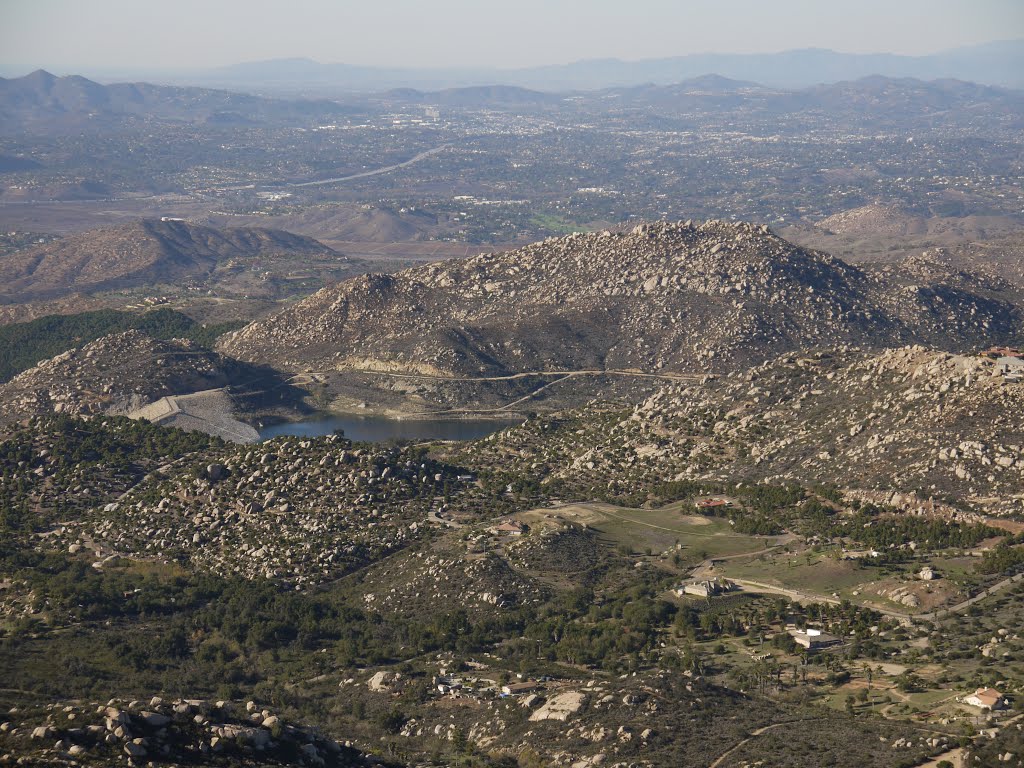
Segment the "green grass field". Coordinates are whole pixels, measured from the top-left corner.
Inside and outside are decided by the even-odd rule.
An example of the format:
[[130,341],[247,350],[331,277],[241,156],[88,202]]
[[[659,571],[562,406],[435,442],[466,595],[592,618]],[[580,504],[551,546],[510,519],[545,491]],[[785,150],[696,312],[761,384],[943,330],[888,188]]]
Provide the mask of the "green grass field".
[[882,575],[878,569],[865,568],[854,561],[840,561],[823,554],[791,554],[784,552],[774,552],[760,558],[724,563],[720,569],[728,577],[752,580],[811,593],[831,595],[833,592],[847,597],[859,586],[879,579]]
[[536,214],[531,219],[531,224],[541,229],[560,234],[570,234],[582,229],[580,226],[559,216],[550,214]]
[[567,519],[584,522],[614,545],[627,547],[635,553],[651,552],[658,553],[674,548],[678,544],[684,548],[682,554],[690,561],[699,561],[709,557],[720,557],[759,552],[778,543],[779,537],[762,537],[735,533],[728,521],[723,519],[690,515],[689,510],[678,503],[659,509],[624,508],[602,503],[572,504],[558,509],[558,513]]

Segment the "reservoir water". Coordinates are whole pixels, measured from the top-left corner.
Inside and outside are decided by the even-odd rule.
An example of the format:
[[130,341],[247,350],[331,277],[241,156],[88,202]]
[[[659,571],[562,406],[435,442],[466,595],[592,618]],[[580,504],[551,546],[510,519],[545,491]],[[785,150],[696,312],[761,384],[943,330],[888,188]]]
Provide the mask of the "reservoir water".
[[520,420],[467,419],[445,418],[423,419],[397,419],[375,416],[342,415],[321,413],[300,421],[273,424],[259,429],[260,440],[266,440],[283,435],[303,437],[317,437],[331,434],[339,429],[343,430],[346,437],[355,441],[383,442],[394,439],[425,440],[470,440],[480,438],[522,421]]

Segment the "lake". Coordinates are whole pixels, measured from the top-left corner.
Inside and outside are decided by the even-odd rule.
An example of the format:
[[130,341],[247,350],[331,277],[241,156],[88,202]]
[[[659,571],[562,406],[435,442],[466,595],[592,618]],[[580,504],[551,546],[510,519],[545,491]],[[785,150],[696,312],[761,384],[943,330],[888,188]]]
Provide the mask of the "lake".
[[470,440],[480,438],[522,421],[520,420],[462,419],[452,418],[414,419],[398,419],[376,416],[343,415],[320,413],[299,421],[279,423],[259,428],[260,440],[266,440],[280,436],[317,437],[331,434],[339,429],[343,430],[346,437],[355,441],[382,442],[395,439],[424,440],[428,439],[451,440]]

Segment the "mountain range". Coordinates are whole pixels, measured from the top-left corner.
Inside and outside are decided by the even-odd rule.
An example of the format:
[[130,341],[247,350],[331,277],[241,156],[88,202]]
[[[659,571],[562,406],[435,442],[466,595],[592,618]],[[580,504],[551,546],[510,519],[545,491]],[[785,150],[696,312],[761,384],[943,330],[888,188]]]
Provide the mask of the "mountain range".
[[104,85],[77,75],[58,77],[44,70],[37,70],[25,76],[8,79],[0,78],[0,131],[27,130],[52,132],[56,130],[106,128],[118,121],[153,119],[212,125],[274,122],[287,123],[299,120],[306,122],[317,117],[336,118],[349,110],[334,102],[322,100],[281,100],[203,88],[155,85],[147,83],[119,83]]
[[874,75],[793,90],[772,88],[753,82],[735,80],[716,75],[688,79],[668,85],[649,84],[598,91],[593,95],[607,102],[608,97],[639,106],[678,103],[687,99],[702,99],[706,106],[708,97],[720,97],[723,107],[737,104],[743,99],[756,100],[779,112],[792,112],[810,109],[818,109],[860,115],[885,112],[918,113],[974,106],[983,103],[1003,106],[1015,114],[1020,114],[1024,105],[1024,92],[948,78],[925,81],[917,78]]
[[927,79],[952,78],[1017,88],[1024,87],[1024,40],[1010,40],[954,49],[923,56],[845,53],[824,49],[804,49],[762,54],[702,54],[631,61],[615,59],[585,60],[566,64],[518,69],[411,69],[358,66],[340,63],[322,63],[307,59],[283,59],[242,63],[212,70],[170,73],[151,73],[152,78],[233,88],[257,88],[262,92],[315,92],[321,95],[409,87],[432,90],[497,83],[550,91],[637,85],[648,82],[667,84],[713,72],[734,79],[749,80],[775,87],[798,88],[874,75]]
[[[326,100],[284,100],[203,88],[162,86],[145,83],[101,84],[77,75],[58,78],[41,70],[19,78],[0,80],[0,133],[13,134],[23,132],[53,134],[112,129],[150,121],[197,124],[204,126],[290,125],[337,120],[340,116],[410,105],[429,105],[452,109],[485,108],[532,111],[565,107],[570,99],[572,108],[599,110],[627,108],[709,111],[749,108],[780,115],[819,111],[853,120],[898,121],[907,115],[948,119],[948,110],[989,110],[988,117],[1024,123],[1024,92],[951,79],[923,80],[911,77],[870,76],[796,89],[784,89],[718,75],[702,75],[663,84],[653,82],[584,92],[554,92],[509,85],[466,86],[429,91],[406,87],[391,89],[369,97],[348,95],[342,103]],[[40,167],[32,158],[0,155],[0,173],[22,171]],[[109,194],[109,189],[82,190],[85,195]],[[237,82],[232,88],[258,87]]]
[[280,230],[252,228],[219,229],[175,220],[146,219],[112,228],[86,232],[32,247],[0,258],[0,304],[53,298],[71,293],[118,289],[205,278],[219,268],[225,268],[231,260],[283,254],[296,255],[328,255],[341,259],[340,255],[316,240]]

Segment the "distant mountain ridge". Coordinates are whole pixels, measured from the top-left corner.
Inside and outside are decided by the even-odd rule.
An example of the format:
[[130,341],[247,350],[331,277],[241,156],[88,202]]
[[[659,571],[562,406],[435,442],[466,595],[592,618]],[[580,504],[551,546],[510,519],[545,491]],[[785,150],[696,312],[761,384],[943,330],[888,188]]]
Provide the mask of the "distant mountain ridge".
[[697,110],[705,112],[751,109],[763,114],[806,118],[825,115],[853,126],[869,126],[875,130],[901,130],[910,118],[920,125],[939,124],[952,120],[972,121],[983,110],[987,119],[1013,129],[1024,130],[1024,91],[984,85],[951,79],[925,81],[914,78],[896,78],[874,75],[854,80],[814,86],[797,90],[774,89],[752,83],[711,76],[668,85],[649,84],[635,87],[609,89],[580,97],[582,104],[593,110],[607,109],[609,105],[651,110],[667,114]]
[[927,81],[912,77],[889,77],[874,75],[848,81],[816,86],[799,92],[794,97],[824,107],[844,107],[854,110],[872,109],[878,111],[899,109],[940,110],[983,102],[1002,102],[1011,106],[1012,110],[1024,112],[1024,92],[950,78],[933,79]]
[[332,117],[347,114],[349,110],[334,102],[322,100],[279,100],[225,91],[191,87],[164,86],[147,83],[119,83],[105,85],[77,75],[58,77],[44,70],[37,70],[23,77],[0,80],[0,131],[7,132],[29,129],[48,132],[64,129],[104,128],[118,121],[152,119],[215,124],[307,121],[317,116]]
[[771,87],[800,88],[876,75],[930,79],[950,78],[1014,88],[1024,88],[1024,40],[1007,40],[960,48],[923,56],[845,53],[813,48],[762,54],[701,54],[631,61],[612,59],[587,60],[558,65],[503,70],[490,68],[436,69],[389,68],[318,62],[307,59],[287,59],[243,63],[206,71],[169,75],[174,81],[216,84],[222,87],[256,87],[276,93],[303,87],[324,93],[346,91],[377,91],[403,87],[432,90],[499,83],[544,91],[585,90],[639,85],[643,83],[670,84],[713,72],[731,79],[757,82]]
[[[870,76],[796,89],[778,88],[716,74],[703,74],[662,85],[652,79],[641,84],[588,91],[552,91],[497,84],[424,90],[404,86],[365,96],[346,95],[344,104],[326,100],[270,99],[247,94],[190,87],[159,86],[146,83],[120,83],[105,86],[79,76],[58,77],[40,70],[20,78],[0,81],[0,133],[34,132],[53,133],[108,129],[149,120],[183,122],[213,126],[272,124],[303,124],[411,104],[454,109],[490,108],[510,110],[553,109],[571,101],[580,107],[602,110],[617,106],[716,109],[732,109],[748,106],[781,114],[817,109],[858,120],[898,119],[909,112],[925,116],[951,109],[973,109],[980,105],[996,109],[996,114],[1024,124],[1024,92],[947,78],[926,81],[911,77]],[[32,168],[32,159],[0,156],[0,172]],[[78,194],[88,196],[108,194],[108,189]]]
[[549,93],[511,86],[488,86],[456,88],[430,92],[406,88],[387,91],[372,98],[388,104],[416,104],[455,108],[541,108],[562,104],[568,99],[581,108],[602,112],[616,107],[721,110],[750,106],[778,114],[793,114],[816,111],[845,116],[854,121],[899,121],[910,113],[916,117],[927,117],[932,114],[944,119],[949,110],[976,110],[980,105],[992,110],[993,115],[1017,121],[1024,129],[1024,92],[947,78],[927,81],[909,77],[895,78],[878,75],[793,90],[769,87],[750,81],[733,80],[713,73],[665,85],[653,83],[583,92]]
[[536,104],[557,103],[563,99],[560,95],[513,86],[498,85],[470,86],[446,89],[433,92],[424,92],[410,88],[394,89],[381,95],[390,100],[404,101],[412,103],[425,103],[446,106],[469,106],[483,104]]
[[315,254],[334,253],[331,249],[314,239],[279,230],[251,228],[220,229],[190,224],[182,221],[148,219],[112,228],[86,232],[13,253],[0,259],[0,304],[51,298],[67,294],[139,286],[206,276],[228,259],[283,252]]

